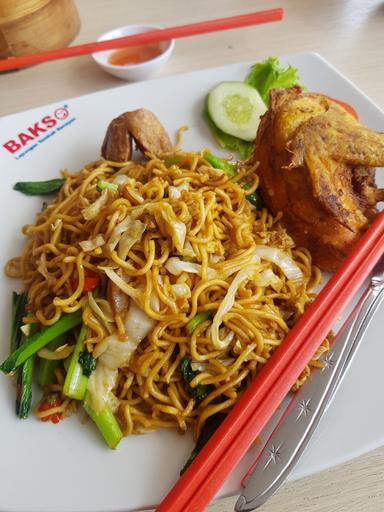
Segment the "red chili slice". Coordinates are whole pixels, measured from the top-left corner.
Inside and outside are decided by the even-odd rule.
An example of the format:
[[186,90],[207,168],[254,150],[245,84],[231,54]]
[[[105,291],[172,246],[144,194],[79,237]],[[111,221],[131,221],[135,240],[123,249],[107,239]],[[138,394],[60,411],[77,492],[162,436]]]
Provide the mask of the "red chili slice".
[[58,424],[60,422],[61,418],[61,414],[57,413],[55,413],[51,415],[50,419],[53,424]]
[[[86,268],[84,272],[85,275],[84,280],[83,293],[86,293],[94,291],[100,284],[101,280],[99,274],[92,271]],[[77,288],[79,282],[77,278],[72,278],[71,281],[71,285],[73,291]]]
[[[59,400],[55,400],[51,401],[47,400],[40,403],[39,408],[38,406],[38,411],[41,412],[48,410],[55,407],[59,407],[61,405],[61,401]],[[61,413],[54,413],[52,414],[47,416],[41,417],[41,421],[45,422],[50,421],[55,424],[59,423],[61,419]]]

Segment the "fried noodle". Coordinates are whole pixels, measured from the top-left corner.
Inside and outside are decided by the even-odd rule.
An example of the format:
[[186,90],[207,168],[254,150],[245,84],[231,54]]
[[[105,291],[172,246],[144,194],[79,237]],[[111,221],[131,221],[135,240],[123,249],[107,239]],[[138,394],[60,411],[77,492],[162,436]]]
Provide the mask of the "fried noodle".
[[[88,328],[86,346],[99,361],[95,373],[102,368],[115,371],[109,396],[125,435],[153,430],[159,427],[175,427],[184,432],[191,423],[197,437],[206,419],[220,411],[228,411],[264,364],[314,297],[313,290],[321,279],[320,271],[312,266],[309,251],[296,247],[278,221],[266,209],[256,210],[247,200],[247,195],[258,188],[256,166],[241,167],[236,179],[210,166],[204,157],[205,153],[187,153],[179,150],[160,159],[151,155],[147,163],[94,161],[76,173],[62,172],[66,180],[56,199],[37,215],[36,223],[24,226],[23,232],[27,239],[22,255],[9,261],[6,267],[7,276],[22,278],[28,291],[29,323],[38,321],[44,326],[52,325],[64,314],[83,309],[83,320]],[[272,248],[292,261],[301,276],[298,280],[288,278],[283,266],[260,251],[260,247]],[[147,323],[148,331],[130,352],[127,348],[133,321],[139,313]],[[295,384],[297,389],[307,378],[311,368],[329,345],[326,339]],[[185,357],[190,361],[195,374],[187,386],[180,370],[180,363]],[[101,277],[97,294],[85,293],[88,273]],[[186,325],[203,311],[212,313],[190,333]],[[96,186],[99,180],[114,184],[116,190],[106,188],[101,193]],[[197,397],[192,391],[204,385],[205,396]],[[125,357],[114,355],[119,349],[128,350]],[[245,179],[249,186],[247,192],[241,187]],[[59,411],[69,405],[66,401]]]

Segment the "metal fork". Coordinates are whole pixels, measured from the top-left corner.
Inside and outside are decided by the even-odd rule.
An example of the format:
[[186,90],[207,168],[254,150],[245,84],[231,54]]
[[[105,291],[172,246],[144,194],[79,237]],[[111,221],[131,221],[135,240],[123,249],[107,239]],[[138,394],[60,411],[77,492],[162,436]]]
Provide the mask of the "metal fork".
[[242,512],[254,510],[261,506],[284,482],[289,474],[297,463],[321,418],[339,386],[349,367],[375,312],[384,298],[384,257],[383,255],[372,271],[369,285],[362,295],[349,317],[338,333],[330,350],[326,356],[322,358],[323,368],[314,372],[311,379],[301,390],[296,393],[275,430],[271,435],[257,460],[254,468],[246,478],[244,488],[235,506],[236,512]]

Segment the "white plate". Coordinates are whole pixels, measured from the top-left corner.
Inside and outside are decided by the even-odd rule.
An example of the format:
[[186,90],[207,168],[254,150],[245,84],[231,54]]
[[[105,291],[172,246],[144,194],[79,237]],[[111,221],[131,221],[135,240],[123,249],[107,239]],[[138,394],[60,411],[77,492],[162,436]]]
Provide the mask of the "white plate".
[[[22,422],[14,414],[14,390],[9,379],[0,375],[1,434],[0,439],[0,510],[10,512],[46,512],[125,511],[148,507],[160,501],[178,478],[178,473],[193,447],[192,438],[165,430],[124,439],[116,451],[108,450],[91,424],[83,426],[76,415],[57,425],[38,421],[32,417]],[[188,123],[190,127],[184,141],[184,149],[197,150],[207,146],[219,153],[201,116],[205,94],[221,80],[243,80],[252,62],[233,65],[124,86],[42,107],[0,119],[0,165],[1,173],[0,202],[1,206],[0,229],[3,247],[0,256],[1,268],[10,257],[19,253],[22,245],[21,225],[32,221],[42,202],[41,198],[29,198],[11,189],[16,181],[55,178],[61,168],[76,170],[84,164],[97,158],[105,130],[110,120],[124,111],[144,107],[155,112],[173,136],[180,125]],[[298,478],[337,464],[384,444],[384,409],[382,405],[382,356],[384,351],[380,326],[384,312],[383,308],[373,322],[365,341],[339,391],[294,473],[293,477]],[[354,105],[364,123],[379,131],[384,130],[384,114],[356,87],[316,54],[299,54],[281,60],[298,68],[302,83],[310,89],[342,99]],[[0,353],[1,361],[7,356],[11,292],[18,283],[2,277],[0,322],[3,332]],[[250,451],[222,488],[220,496],[239,491],[241,477],[254,459],[256,451]],[[29,129],[37,135],[32,141],[22,136],[25,146],[12,154],[4,145]],[[9,142],[8,147],[14,149],[18,146]],[[47,132],[37,131],[45,125]]]

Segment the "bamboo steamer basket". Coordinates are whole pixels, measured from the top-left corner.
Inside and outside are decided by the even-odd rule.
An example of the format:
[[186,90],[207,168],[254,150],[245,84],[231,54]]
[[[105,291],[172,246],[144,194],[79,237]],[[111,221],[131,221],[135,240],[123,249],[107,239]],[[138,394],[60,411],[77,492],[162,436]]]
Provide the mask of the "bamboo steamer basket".
[[74,0],[0,0],[0,58],[36,53],[46,50],[55,49],[69,45],[79,32],[80,28],[80,20]]

